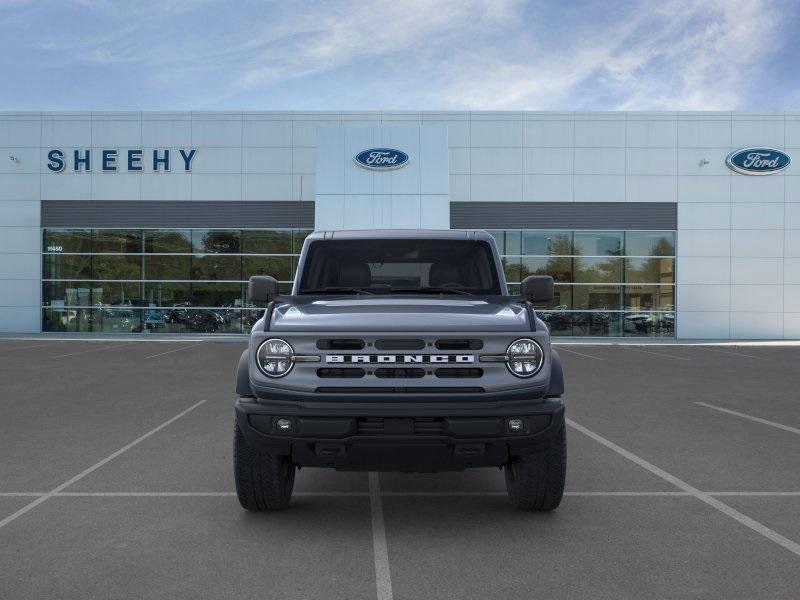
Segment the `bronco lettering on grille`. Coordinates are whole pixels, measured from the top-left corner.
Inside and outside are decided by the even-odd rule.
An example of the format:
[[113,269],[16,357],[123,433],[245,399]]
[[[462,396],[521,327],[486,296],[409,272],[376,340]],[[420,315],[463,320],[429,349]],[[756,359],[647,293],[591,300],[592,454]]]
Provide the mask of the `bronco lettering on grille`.
[[457,363],[461,364],[470,363],[474,363],[474,356],[469,354],[343,354],[337,354],[335,355],[327,355],[325,359],[325,363],[341,363],[364,364],[376,363],[387,364],[405,364],[428,363],[440,364],[447,363]]

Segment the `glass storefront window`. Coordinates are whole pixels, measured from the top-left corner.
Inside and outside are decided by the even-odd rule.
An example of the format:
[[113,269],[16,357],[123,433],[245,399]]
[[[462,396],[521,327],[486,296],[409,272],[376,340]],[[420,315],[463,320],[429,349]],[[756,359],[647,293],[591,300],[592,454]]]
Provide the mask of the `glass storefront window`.
[[50,254],[43,257],[43,279],[91,279],[92,271],[92,255],[74,255],[68,254],[64,255],[54,254]]
[[666,311],[671,311],[675,309],[674,296],[674,286],[668,285],[629,285],[624,287],[624,307],[626,310],[641,311],[649,311],[653,310]]
[[198,230],[192,230],[192,241],[193,251],[197,253],[218,253],[237,254],[241,252],[241,230],[196,229]]
[[92,249],[93,253],[142,253],[142,230],[94,230]]
[[629,283],[674,283],[674,258],[652,257],[654,258],[631,258],[625,259],[625,281]]
[[142,258],[141,254],[131,254],[129,255],[94,255],[92,258],[92,279],[101,280],[142,280]]
[[250,277],[256,275],[269,275],[280,281],[288,281],[294,278],[293,266],[291,257],[263,256],[252,257],[246,256],[243,260],[243,279],[247,280]]
[[549,256],[552,255],[573,255],[572,232],[556,231],[522,231],[522,254],[529,255]]
[[610,285],[577,285],[572,287],[573,293],[573,310],[613,310],[617,311],[621,309],[622,295],[622,287]]
[[92,250],[92,231],[89,229],[48,229],[44,231],[43,240],[43,252],[68,253],[90,253]]
[[144,280],[192,280],[191,261],[192,257],[184,255],[145,255],[144,260]]
[[[290,293],[301,247],[310,230],[298,229],[255,230],[207,229],[58,229],[43,229],[42,323],[44,331],[95,332],[225,332],[246,333],[263,314],[263,307],[254,307],[246,297],[246,282],[250,275],[270,275],[278,279],[281,293]],[[500,250],[510,294],[520,294],[520,282],[530,274],[552,275],[556,281],[554,301],[536,308],[555,336],[597,336],[672,337],[675,330],[675,231],[580,231],[508,229],[491,231]]]
[[192,258],[192,280],[219,280],[238,281],[242,280],[242,256],[228,256],[211,254],[209,255],[194,255]]
[[192,251],[191,230],[187,229],[183,230],[179,229],[165,229],[163,230],[146,230],[144,233],[144,251],[147,253],[189,253]]
[[245,254],[292,254],[292,231],[275,231],[253,230],[246,230],[242,232],[242,252]]
[[623,241],[623,232],[589,232],[583,231],[574,233],[574,254],[584,256],[618,256],[622,255]]
[[554,257],[522,257],[521,262],[521,272],[519,281],[530,275],[551,275],[556,282],[573,282],[573,259],[570,257]]
[[581,257],[574,260],[574,279],[575,283],[622,283],[622,259],[618,258],[585,258]]
[[625,232],[625,254],[628,256],[675,256],[675,236],[674,232],[643,232]]

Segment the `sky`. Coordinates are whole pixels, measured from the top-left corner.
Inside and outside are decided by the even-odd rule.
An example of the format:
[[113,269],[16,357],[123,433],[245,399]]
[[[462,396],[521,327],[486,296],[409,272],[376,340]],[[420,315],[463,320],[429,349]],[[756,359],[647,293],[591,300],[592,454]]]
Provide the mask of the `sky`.
[[679,110],[800,111],[800,3],[795,0],[528,1],[506,0],[372,0],[281,2],[186,0],[0,0],[0,110]]

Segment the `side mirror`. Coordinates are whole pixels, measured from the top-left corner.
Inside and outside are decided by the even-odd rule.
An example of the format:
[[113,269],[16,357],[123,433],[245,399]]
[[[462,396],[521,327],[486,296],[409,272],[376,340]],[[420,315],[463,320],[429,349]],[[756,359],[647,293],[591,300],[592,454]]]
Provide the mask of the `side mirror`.
[[554,279],[550,276],[541,276],[527,276],[522,282],[522,294],[525,299],[531,302],[549,302],[553,300],[554,294]]
[[248,294],[250,303],[263,303],[270,302],[279,292],[278,282],[274,277],[268,276],[250,276],[248,283]]

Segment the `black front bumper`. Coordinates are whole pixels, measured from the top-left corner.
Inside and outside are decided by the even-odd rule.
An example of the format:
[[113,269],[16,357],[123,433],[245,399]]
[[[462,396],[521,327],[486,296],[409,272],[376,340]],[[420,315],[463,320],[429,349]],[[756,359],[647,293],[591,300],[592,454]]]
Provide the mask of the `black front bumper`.
[[[237,423],[249,445],[290,456],[293,462],[301,466],[331,467],[344,470],[368,470],[426,472],[503,465],[513,456],[537,451],[547,446],[564,423],[564,405],[560,398],[499,402],[408,402],[376,403],[354,402],[289,402],[239,398],[235,405]],[[508,418],[521,418],[525,426],[521,432],[509,431]],[[291,431],[279,431],[277,419],[287,419],[291,425]]]

